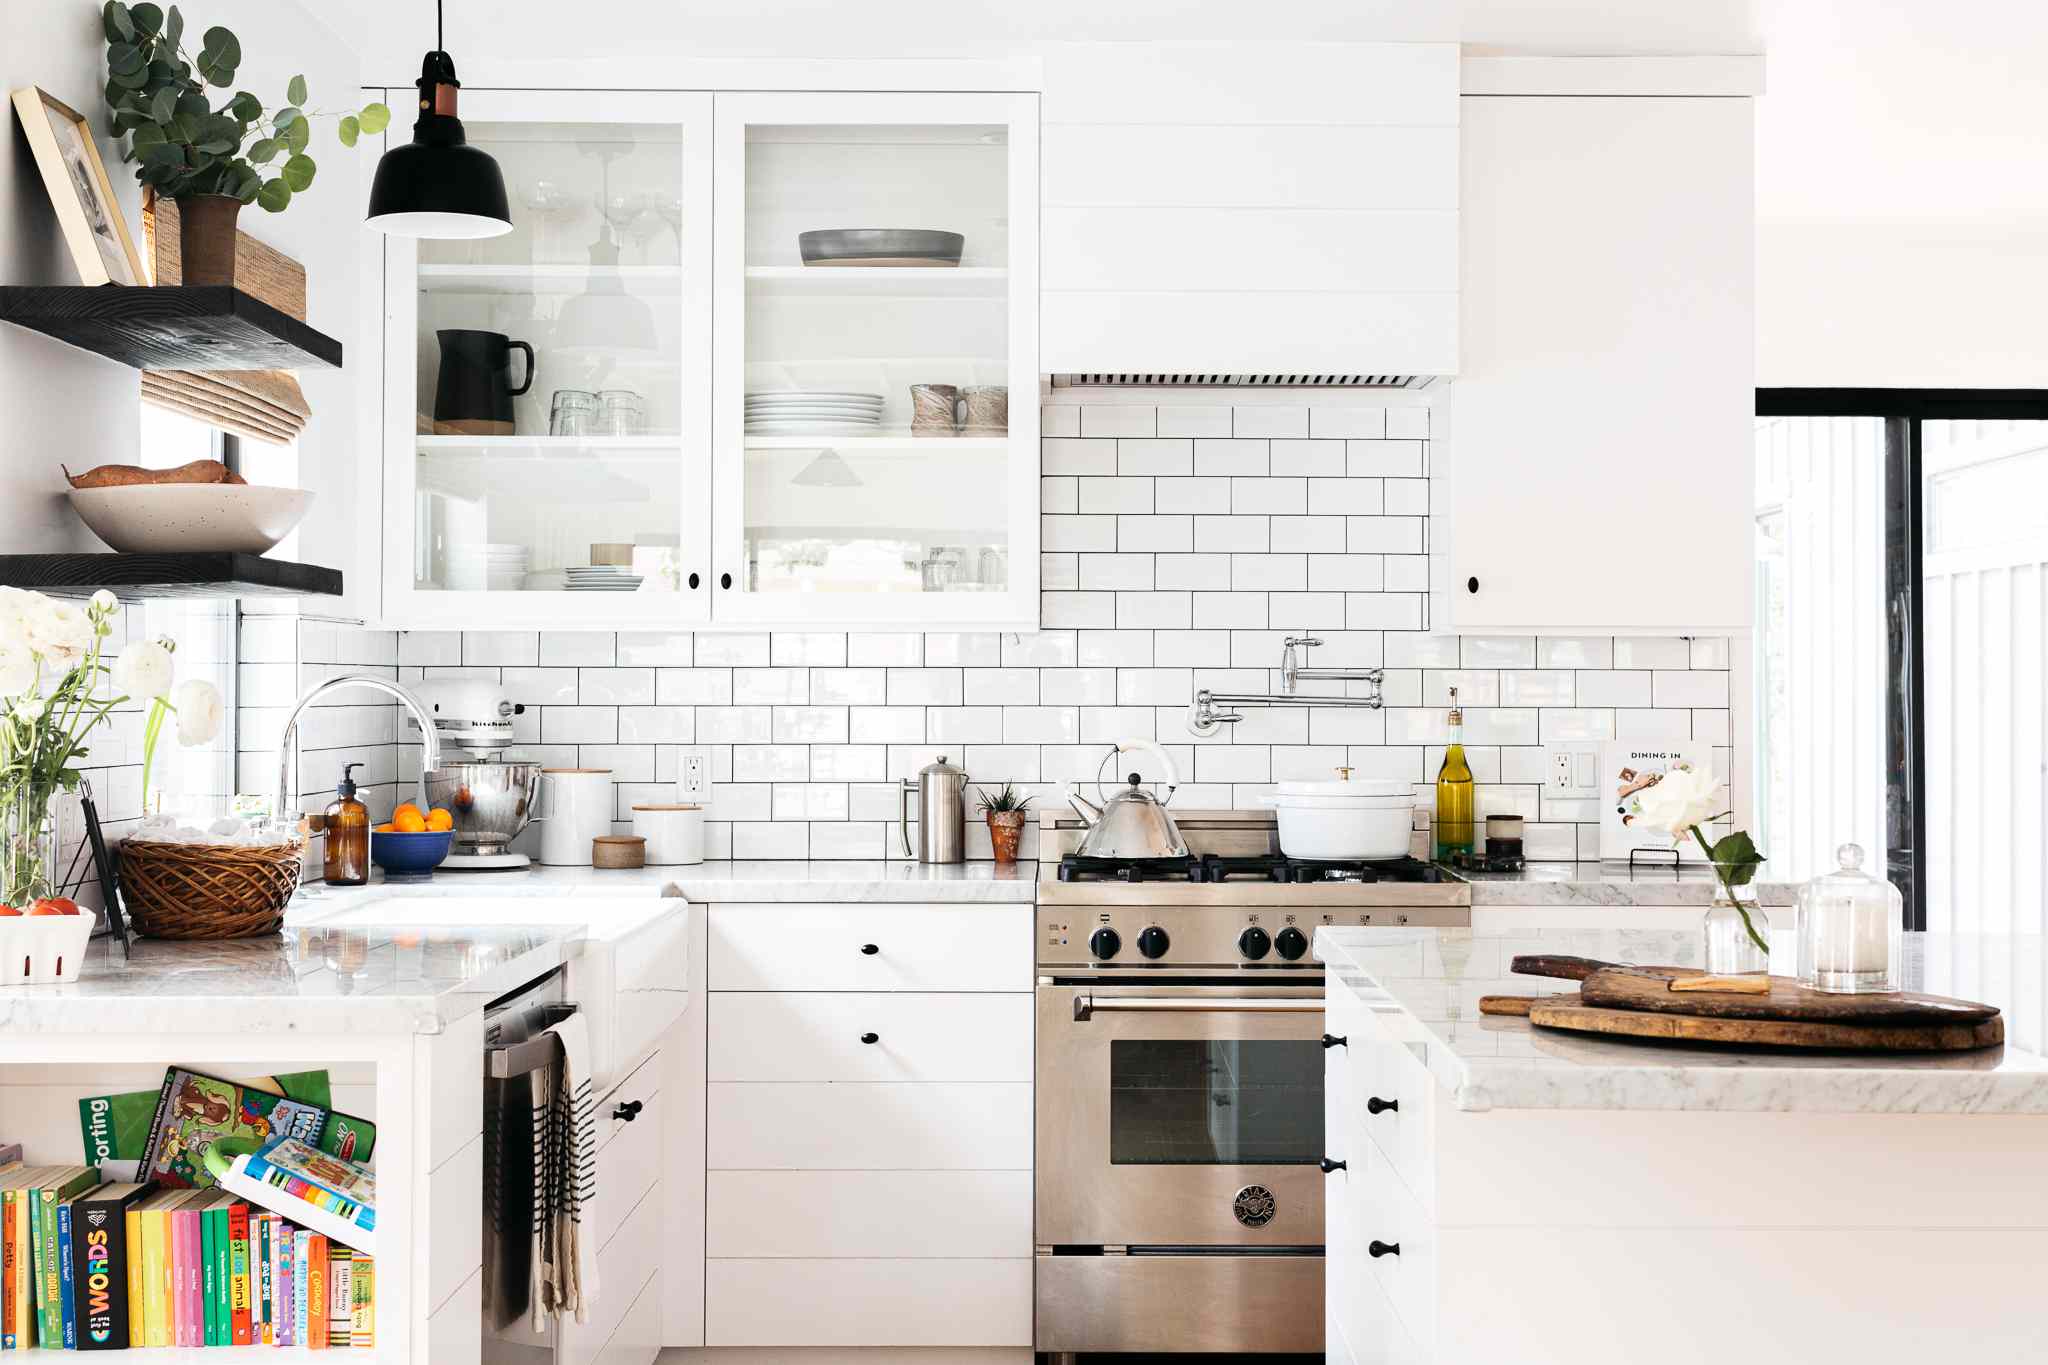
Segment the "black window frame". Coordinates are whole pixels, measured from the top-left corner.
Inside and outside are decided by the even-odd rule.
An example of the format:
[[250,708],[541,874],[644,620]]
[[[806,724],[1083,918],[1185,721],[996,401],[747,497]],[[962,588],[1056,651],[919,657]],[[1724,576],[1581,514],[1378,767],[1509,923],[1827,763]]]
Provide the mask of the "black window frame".
[[1907,930],[1926,930],[1925,854],[1927,827],[1925,728],[1925,628],[1921,587],[1923,572],[1923,424],[1929,420],[2048,420],[2048,389],[1759,388],[1756,392],[1757,417],[1865,417],[1885,421],[1884,505],[1888,657],[1891,667],[1886,709],[1888,878],[1900,889]]

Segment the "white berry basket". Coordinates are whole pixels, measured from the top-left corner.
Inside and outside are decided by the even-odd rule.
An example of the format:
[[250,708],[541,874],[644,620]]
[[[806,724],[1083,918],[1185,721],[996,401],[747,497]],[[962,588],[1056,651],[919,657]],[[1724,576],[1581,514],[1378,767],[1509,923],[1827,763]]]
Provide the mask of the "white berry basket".
[[88,912],[75,915],[20,916],[0,918],[0,986],[71,983],[77,981],[95,923],[95,916]]

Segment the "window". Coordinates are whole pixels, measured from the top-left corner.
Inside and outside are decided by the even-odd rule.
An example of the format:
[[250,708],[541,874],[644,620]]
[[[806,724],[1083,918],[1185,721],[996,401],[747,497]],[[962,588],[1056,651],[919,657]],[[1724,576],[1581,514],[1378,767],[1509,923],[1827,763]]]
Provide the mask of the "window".
[[1775,875],[1800,880],[1830,868],[1836,843],[1861,842],[1869,865],[1884,865],[1905,899],[1908,927],[1955,932],[2048,930],[2048,753],[2043,737],[2048,665],[2048,391],[1763,390],[1758,397],[1757,449],[1759,834]]

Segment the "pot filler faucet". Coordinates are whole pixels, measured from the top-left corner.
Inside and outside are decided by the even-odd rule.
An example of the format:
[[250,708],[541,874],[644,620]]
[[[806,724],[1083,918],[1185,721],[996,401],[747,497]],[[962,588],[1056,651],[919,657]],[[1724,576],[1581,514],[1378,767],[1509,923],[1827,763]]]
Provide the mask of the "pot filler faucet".
[[418,790],[418,803],[421,810],[429,808],[425,774],[440,766],[440,740],[431,715],[417,697],[394,681],[370,675],[342,675],[316,684],[301,695],[289,715],[282,733],[279,752],[279,776],[273,817],[284,821],[292,800],[293,743],[299,717],[312,702],[328,692],[349,686],[366,687],[392,697],[411,712],[420,727],[423,751]]
[[[1310,669],[1299,666],[1306,650],[1324,644],[1321,639],[1306,636],[1285,638],[1280,669],[1282,691],[1278,694],[1239,694],[1217,693],[1204,689],[1196,692],[1188,713],[1189,732],[1201,737],[1214,736],[1223,724],[1234,724],[1244,719],[1240,707],[1302,706],[1380,709],[1384,705],[1381,693],[1383,670]],[[1368,695],[1361,697],[1298,694],[1296,685],[1303,680],[1314,682],[1366,682],[1372,687]]]

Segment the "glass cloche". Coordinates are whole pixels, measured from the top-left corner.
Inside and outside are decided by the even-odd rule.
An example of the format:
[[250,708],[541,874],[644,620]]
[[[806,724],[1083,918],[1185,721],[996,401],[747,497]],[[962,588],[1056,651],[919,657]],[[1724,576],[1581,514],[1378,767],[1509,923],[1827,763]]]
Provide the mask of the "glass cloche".
[[1798,972],[1800,982],[1809,988],[1838,993],[1881,993],[1901,990],[1903,916],[1901,895],[1892,884],[1862,871],[1863,849],[1852,842],[1837,849],[1839,869],[1810,881],[1799,893],[1797,924]]

